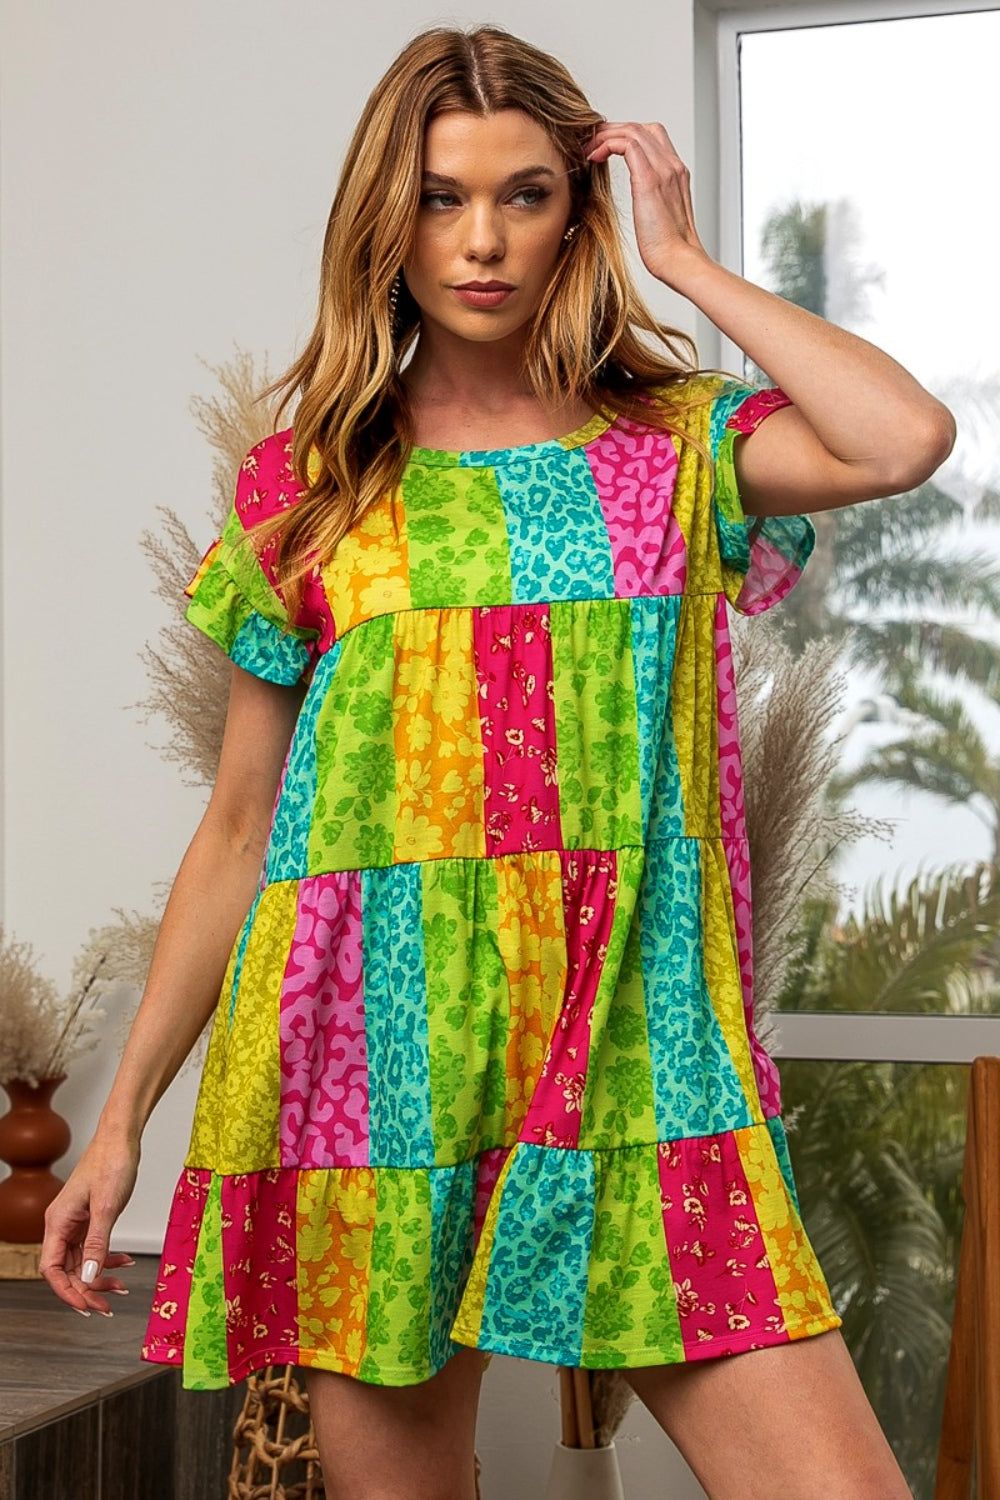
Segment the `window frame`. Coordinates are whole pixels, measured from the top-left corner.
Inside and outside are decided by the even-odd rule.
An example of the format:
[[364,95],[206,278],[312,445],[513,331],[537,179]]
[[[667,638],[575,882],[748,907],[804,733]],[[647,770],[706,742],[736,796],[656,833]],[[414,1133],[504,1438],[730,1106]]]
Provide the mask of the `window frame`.
[[[739,47],[744,33],[937,16],[1000,9],[994,0],[841,0],[798,0],[794,3],[727,4],[727,0],[694,0],[695,92],[696,145],[693,184],[696,219],[704,244],[721,264],[743,276],[742,148]],[[782,1013],[767,1011],[768,1047],[776,1058],[873,1062],[970,1063],[980,1055],[1000,1055],[1000,1017],[840,1011]],[[698,310],[696,332],[701,365],[743,372],[744,352]]]

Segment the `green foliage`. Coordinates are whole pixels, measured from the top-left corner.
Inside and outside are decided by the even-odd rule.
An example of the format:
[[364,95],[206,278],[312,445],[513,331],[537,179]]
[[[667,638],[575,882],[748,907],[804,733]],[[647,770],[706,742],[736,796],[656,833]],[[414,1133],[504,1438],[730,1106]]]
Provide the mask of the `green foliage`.
[[931,1500],[954,1298],[954,1279],[962,1220],[960,1179],[965,1119],[967,1068],[935,1065],[786,1061],[780,1065],[784,1107],[790,1121],[789,1144],[805,1225],[844,1321],[842,1330],[868,1396],[917,1500]]
[[[843,1332],[869,1397],[915,1495],[931,1500],[963,1209],[960,1184],[965,1128],[967,1067],[895,1063],[783,1061],[780,1065],[784,1109],[803,1220],[844,1321]],[[921,875],[899,890],[875,886],[861,914],[838,926],[835,901],[810,901],[801,915],[801,950],[787,977],[779,1007],[786,1010],[857,1010],[900,1013],[985,1012],[997,1009],[995,970],[982,964],[982,955],[1000,941],[1000,870],[986,863],[968,874],[953,870]]]
[[1000,1008],[995,970],[982,959],[1000,940],[1000,869],[988,862],[967,873],[956,868],[918,875],[901,890],[889,889],[880,881],[869,894],[863,912],[839,925],[835,923],[836,900],[809,903],[802,914],[802,949],[789,971],[778,1002],[778,1010],[817,1010],[943,1014],[990,1014]]
[[[966,508],[930,480],[902,495],[813,514],[818,539],[810,565],[782,607],[785,641],[798,658],[817,637],[843,640],[847,661],[879,674],[882,686],[912,718],[900,740],[871,752],[858,771],[831,779],[828,796],[835,805],[855,786],[878,781],[969,808],[993,829],[994,863],[921,875],[900,889],[870,891],[861,914],[838,926],[836,897],[805,902],[777,1010],[986,1013],[1000,1008],[1000,759],[966,708],[969,687],[995,702],[1000,695],[1000,563],[986,551],[956,546],[954,536],[964,519],[987,525],[1000,521],[1000,493],[993,482]],[[844,1319],[844,1334],[868,1394],[918,1500],[931,1500],[963,1211],[961,1179],[968,1069],[936,1064],[783,1061],[779,1064],[790,1151],[806,1227]],[[853,260],[851,217],[844,204],[792,204],[770,216],[761,243],[771,289],[802,307],[847,327],[876,275]],[[968,413],[995,421],[996,403],[983,381],[979,390],[958,390]],[[966,689],[962,697],[931,685],[941,675]]]

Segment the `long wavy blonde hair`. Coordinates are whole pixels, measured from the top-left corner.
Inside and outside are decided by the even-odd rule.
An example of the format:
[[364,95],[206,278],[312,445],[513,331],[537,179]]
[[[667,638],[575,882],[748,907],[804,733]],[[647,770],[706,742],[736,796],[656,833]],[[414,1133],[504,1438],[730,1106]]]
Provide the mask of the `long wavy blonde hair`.
[[595,112],[566,68],[555,58],[495,25],[465,31],[438,26],[421,32],[404,48],[372,91],[351,139],[325,231],[317,322],[304,350],[285,373],[265,388],[260,399],[284,393],[275,410],[275,430],[295,393],[292,465],[304,491],[294,506],[249,528],[250,541],[259,551],[269,542],[277,579],[292,619],[297,611],[304,575],[333,550],[363,511],[399,483],[413,443],[413,419],[399,371],[420,329],[419,309],[401,278],[396,320],[390,318],[389,288],[410,250],[420,194],[425,126],[447,110],[486,116],[507,109],[521,110],[544,128],[570,170],[571,218],[579,227],[563,246],[525,339],[521,372],[535,394],[549,405],[581,399],[593,410],[638,419],[692,442],[710,463],[705,447],[678,425],[683,412],[707,397],[682,389],[698,368],[696,344],[688,335],[656,320],[628,275],[607,163],[585,163],[584,146],[604,117]]

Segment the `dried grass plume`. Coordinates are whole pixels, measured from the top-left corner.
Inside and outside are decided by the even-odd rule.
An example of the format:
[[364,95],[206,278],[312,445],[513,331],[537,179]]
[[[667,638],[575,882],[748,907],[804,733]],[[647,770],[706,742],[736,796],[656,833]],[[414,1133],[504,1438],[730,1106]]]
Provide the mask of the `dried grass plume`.
[[[274,430],[276,398],[261,401],[259,393],[268,377],[265,359],[263,373],[257,374],[251,354],[238,350],[232,361],[206,366],[217,379],[218,393],[209,398],[193,397],[190,405],[197,424],[213,450],[209,519],[212,536],[196,542],[183,520],[170,507],[160,507],[160,529],[144,531],[140,543],[155,576],[154,591],[170,610],[171,620],[141,653],[151,686],[145,698],[133,705],[145,722],[155,719],[166,724],[167,738],[158,748],[164,759],[177,765],[185,785],[211,786],[215,779],[225,724],[231,668],[223,652],[184,619],[188,601],[183,591],[197,569],[208,541],[221,533],[232,502],[240,466],[248,450]],[[102,930],[115,951],[121,980],[142,992],[170,886],[169,882],[160,884],[154,914],[116,910],[117,922]],[[180,1070],[200,1065],[210,1024]]]
[[[174,618],[140,654],[149,674],[150,692],[135,705],[146,722],[155,717],[166,722],[169,737],[160,750],[165,759],[179,765],[185,785],[212,785],[222,744],[231,667],[224,654],[200,632],[192,629],[183,617],[188,602],[184,592],[207,547],[194,541],[187,527],[172,508],[157,507],[162,519],[160,531],[145,530],[140,543],[155,576],[154,592],[167,606]],[[190,404],[197,424],[214,450],[210,510],[213,538],[220,534],[231,505],[239,469],[247,450],[273,431],[275,400],[259,402],[259,391],[267,377],[266,360],[263,376],[256,375],[251,354],[239,350],[231,362],[207,366],[218,380],[219,393],[211,398],[194,397]]]
[[831,873],[835,854],[865,836],[889,837],[892,825],[830,802],[827,789],[839,762],[843,736],[834,732],[847,688],[841,663],[847,648],[845,641],[827,638],[811,641],[797,658],[785,642],[780,621],[733,618],[732,639],[742,750],[753,903],[754,1025],[765,1047],[774,1034],[772,1015],[788,966],[800,947],[799,923],[803,902],[810,897],[835,897],[845,890]]

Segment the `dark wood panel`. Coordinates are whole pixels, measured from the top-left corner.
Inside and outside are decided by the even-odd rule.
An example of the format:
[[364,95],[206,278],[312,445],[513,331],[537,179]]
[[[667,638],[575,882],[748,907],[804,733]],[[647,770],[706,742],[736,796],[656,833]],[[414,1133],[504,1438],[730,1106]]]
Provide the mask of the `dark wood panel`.
[[180,1370],[143,1362],[139,1355],[155,1284],[158,1256],[142,1256],[121,1277],[131,1289],[129,1298],[109,1298],[115,1317],[83,1319],[59,1302],[44,1282],[0,1282],[0,1325],[3,1329],[0,1365],[0,1500],[125,1500],[223,1500],[233,1456],[233,1427],[245,1399],[245,1383],[215,1391],[183,1391]]
[[94,1314],[87,1320],[59,1301],[44,1281],[0,1281],[0,1325],[3,1329],[0,1369],[0,1442],[133,1384],[162,1373],[162,1368],[141,1360],[140,1351],[156,1279],[158,1256],[141,1256],[134,1267],[126,1268],[120,1275],[130,1290],[129,1297],[108,1297],[115,1316],[109,1319]]
[[[175,1380],[173,1371],[164,1371],[160,1376],[108,1398],[101,1403],[101,1500],[174,1500],[173,1465],[175,1442]],[[206,1488],[206,1495],[214,1492]]]
[[98,1407],[93,1405],[53,1423],[39,1427],[17,1438],[15,1444],[15,1500],[100,1500],[100,1452]]
[[175,1452],[173,1500],[221,1500],[226,1495],[228,1478],[233,1458],[233,1427],[242,1408],[246,1393],[245,1383],[217,1391],[186,1391],[181,1389],[179,1372],[177,1378],[176,1422],[177,1447]]
[[13,1440],[0,1444],[0,1500],[15,1500],[14,1493],[14,1476],[15,1446]]

